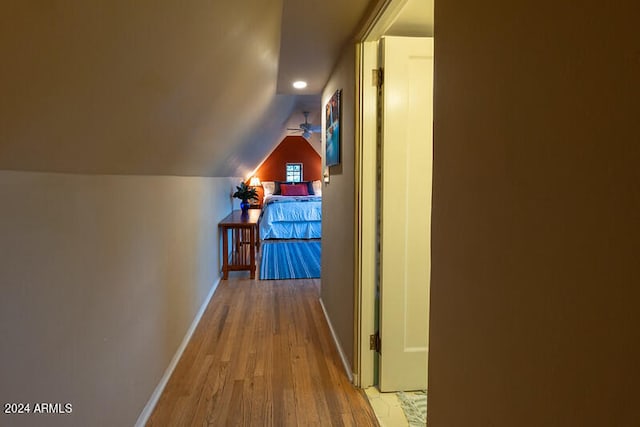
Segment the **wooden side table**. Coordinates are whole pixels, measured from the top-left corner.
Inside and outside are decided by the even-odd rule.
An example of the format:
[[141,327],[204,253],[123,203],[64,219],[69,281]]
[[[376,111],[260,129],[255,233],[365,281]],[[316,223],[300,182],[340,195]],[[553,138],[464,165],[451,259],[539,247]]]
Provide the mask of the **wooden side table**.
[[219,227],[222,239],[223,276],[223,280],[228,280],[228,271],[249,271],[251,279],[255,279],[256,265],[256,252],[259,248],[258,223],[261,211],[254,209],[249,209],[247,213],[243,214],[238,210],[234,211],[219,223]]

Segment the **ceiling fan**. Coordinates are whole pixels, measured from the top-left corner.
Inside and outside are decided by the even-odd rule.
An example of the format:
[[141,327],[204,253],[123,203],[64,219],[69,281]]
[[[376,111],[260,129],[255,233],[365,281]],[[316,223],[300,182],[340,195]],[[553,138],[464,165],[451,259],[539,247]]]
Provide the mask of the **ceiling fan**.
[[308,122],[308,118],[309,112],[305,111],[303,112],[305,119],[305,121],[299,125],[299,128],[287,128],[288,131],[302,132],[302,136],[305,138],[309,138],[313,133],[317,133],[321,131],[321,125],[314,125]]

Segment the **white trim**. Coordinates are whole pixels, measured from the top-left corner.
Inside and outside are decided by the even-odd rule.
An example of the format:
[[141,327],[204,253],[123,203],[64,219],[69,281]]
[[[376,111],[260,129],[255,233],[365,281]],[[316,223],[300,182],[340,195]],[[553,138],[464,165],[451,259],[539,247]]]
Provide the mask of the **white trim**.
[[196,314],[192,323],[186,333],[182,341],[165,372],[146,405],[139,416],[134,427],[144,427],[148,421],[165,387],[178,363],[205,311],[215,291],[220,283],[220,277],[212,287],[200,308]]
[[341,359],[343,366],[348,377],[349,381],[353,383],[354,379],[354,375],[351,371],[351,367],[343,350],[337,335],[333,327],[327,312],[323,303],[322,298],[318,298],[326,320],[332,335],[335,344]]
[[377,0],[356,38],[359,46],[356,68],[356,84],[357,90],[356,117],[359,125],[356,136],[356,152],[358,156],[356,164],[356,201],[357,213],[356,223],[358,227],[356,241],[355,310],[355,364],[358,375],[356,385],[364,389],[375,384],[374,372],[376,365],[375,353],[369,349],[369,338],[379,327],[374,320],[379,314],[376,310],[376,286],[378,281],[377,246],[377,231],[378,223],[377,200],[379,196],[377,186],[377,89],[372,81],[371,72],[378,67],[378,43],[406,5],[409,0]]
[[358,146],[357,185],[357,215],[356,222],[358,230],[356,245],[356,304],[355,311],[357,319],[356,332],[356,364],[358,376],[357,386],[364,388],[374,385],[375,355],[370,349],[370,336],[376,332],[376,288],[378,277],[377,263],[378,215],[377,160],[377,86],[373,85],[371,71],[378,68],[378,41],[368,41],[359,43],[358,79],[359,83],[359,116],[360,124],[357,142]]

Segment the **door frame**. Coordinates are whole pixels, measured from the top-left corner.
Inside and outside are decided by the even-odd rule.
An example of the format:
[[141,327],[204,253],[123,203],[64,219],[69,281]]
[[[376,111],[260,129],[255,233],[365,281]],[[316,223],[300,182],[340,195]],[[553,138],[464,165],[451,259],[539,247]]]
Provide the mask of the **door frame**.
[[377,255],[377,226],[378,214],[377,167],[378,121],[377,102],[378,91],[372,71],[378,69],[378,42],[398,16],[408,0],[380,0],[357,38],[356,53],[356,84],[355,181],[356,208],[355,213],[355,292],[354,307],[355,349],[354,384],[364,389],[375,384],[376,352],[370,349],[370,336],[377,332],[376,288],[378,282]]

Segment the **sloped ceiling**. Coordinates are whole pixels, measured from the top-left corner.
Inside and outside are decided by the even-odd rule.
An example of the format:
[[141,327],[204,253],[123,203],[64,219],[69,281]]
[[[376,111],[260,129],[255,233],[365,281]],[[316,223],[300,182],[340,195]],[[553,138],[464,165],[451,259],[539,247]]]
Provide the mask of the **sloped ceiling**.
[[[220,176],[244,176],[259,164],[286,134],[285,128],[303,122],[302,110],[317,105],[310,118],[319,124],[320,94],[343,44],[350,38],[371,2],[367,0],[237,0],[233,1],[117,0],[30,2],[15,0],[4,2],[0,19],[0,141],[0,169],[86,173]],[[292,91],[286,82],[293,75],[313,82],[301,97]],[[319,138],[313,146],[319,150]]]

